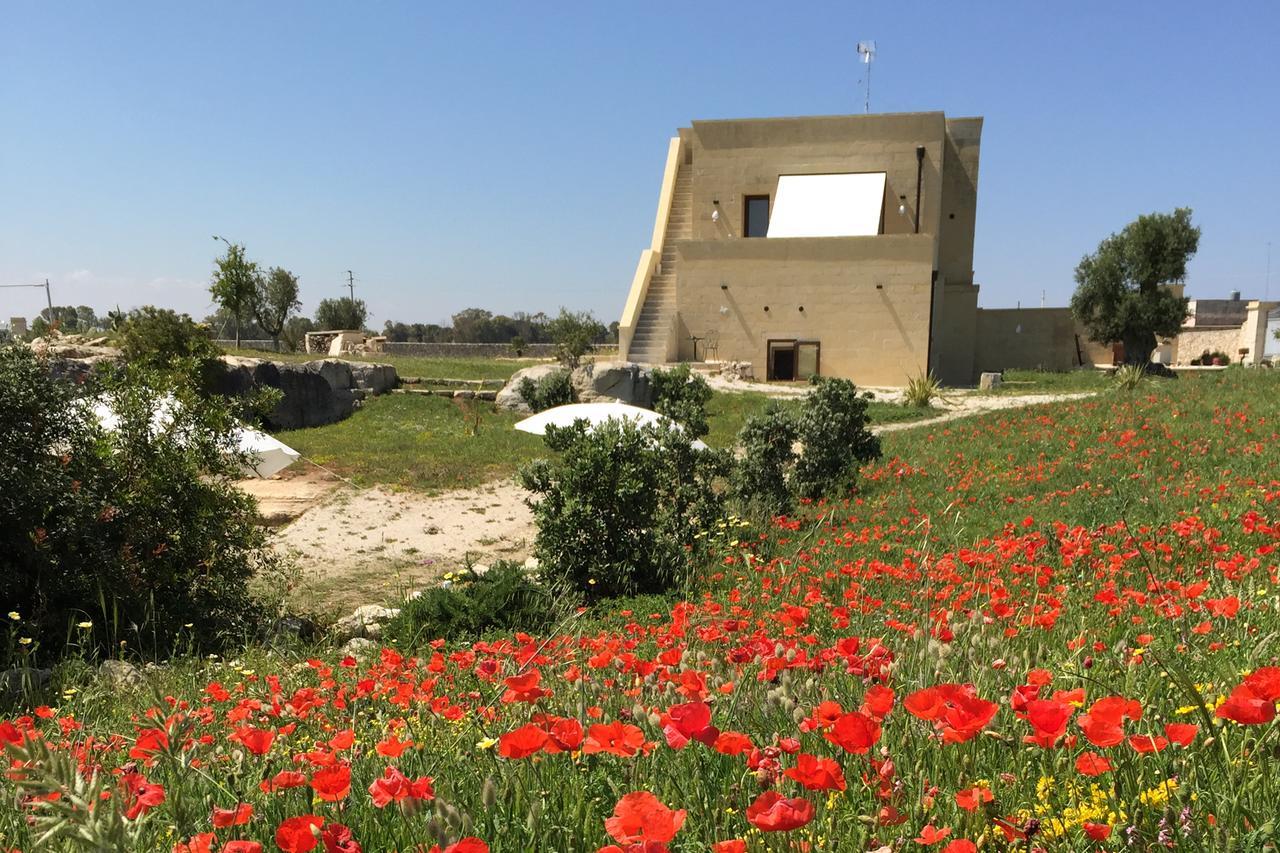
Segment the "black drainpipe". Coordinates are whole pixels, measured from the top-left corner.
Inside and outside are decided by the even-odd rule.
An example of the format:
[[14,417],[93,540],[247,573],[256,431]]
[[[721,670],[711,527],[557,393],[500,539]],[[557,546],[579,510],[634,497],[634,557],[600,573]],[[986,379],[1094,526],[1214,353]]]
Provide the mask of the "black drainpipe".
[[917,164],[917,187],[915,203],[915,221],[914,233],[919,234],[920,230],[920,211],[922,171],[926,148],[922,145],[916,146]]

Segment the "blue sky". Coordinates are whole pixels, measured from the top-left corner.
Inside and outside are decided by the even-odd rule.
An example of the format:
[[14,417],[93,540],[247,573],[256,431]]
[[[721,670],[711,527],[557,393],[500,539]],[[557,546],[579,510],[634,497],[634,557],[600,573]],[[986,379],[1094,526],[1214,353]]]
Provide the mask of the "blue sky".
[[[1190,205],[1204,233],[1188,282],[1192,296],[1263,295],[1268,240],[1274,241],[1270,294],[1280,295],[1280,3],[698,3],[27,3],[6,5],[0,45],[0,284],[51,279],[56,303],[130,307],[150,302],[204,315],[216,233],[247,244],[252,258],[299,273],[305,308],[340,294],[349,267],[377,325],[387,318],[435,323],[470,305],[501,312],[588,308],[607,321],[618,318],[639,252],[648,241],[667,139],[692,119],[862,112],[857,40],[876,39],[872,111],[944,110],[951,115],[985,115],[974,264],[983,306],[1066,304],[1079,257],[1139,213]],[[0,290],[0,318],[39,311],[42,291]]]

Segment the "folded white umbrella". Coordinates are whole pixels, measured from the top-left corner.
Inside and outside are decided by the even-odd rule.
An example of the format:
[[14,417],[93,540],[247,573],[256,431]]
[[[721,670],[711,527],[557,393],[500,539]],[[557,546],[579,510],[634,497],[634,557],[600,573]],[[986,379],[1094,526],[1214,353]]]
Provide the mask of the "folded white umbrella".
[[272,476],[295,462],[301,456],[298,452],[272,436],[243,426],[235,432],[239,448],[252,454],[257,463],[245,467],[241,470],[246,474],[252,473],[264,479]]
[[[651,410],[618,402],[601,403],[581,403],[564,405],[545,410],[522,420],[513,426],[517,430],[543,436],[548,425],[567,427],[580,420],[585,420],[593,427],[611,420],[625,420],[634,422],[638,425],[671,423],[677,429],[682,429],[681,425],[670,418]],[[699,450],[707,450],[707,445],[700,440],[694,440],[690,445]]]
[[[238,427],[233,433],[239,449],[252,455],[252,462],[241,467],[241,472],[245,477],[255,475],[262,478],[267,478],[289,466],[301,456],[298,452],[272,436],[248,427]],[[153,432],[164,430],[172,423],[172,408],[177,403],[172,397],[164,397],[157,401],[151,424]],[[92,406],[93,413],[105,430],[114,431],[119,427],[119,416],[106,401],[97,401]]]

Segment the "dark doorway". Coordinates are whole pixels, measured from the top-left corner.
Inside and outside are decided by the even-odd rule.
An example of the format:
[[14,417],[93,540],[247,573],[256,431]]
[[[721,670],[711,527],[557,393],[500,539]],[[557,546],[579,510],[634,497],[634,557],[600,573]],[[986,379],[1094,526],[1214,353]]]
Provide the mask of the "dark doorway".
[[768,341],[767,379],[774,381],[786,381],[805,380],[812,376],[820,374],[820,344],[816,341],[800,341],[789,339]]
[[766,237],[768,232],[769,214],[769,196],[744,196],[744,237]]
[[796,362],[795,358],[796,354],[794,341],[769,342],[768,363],[768,372],[767,379],[775,381],[791,381],[795,379]]

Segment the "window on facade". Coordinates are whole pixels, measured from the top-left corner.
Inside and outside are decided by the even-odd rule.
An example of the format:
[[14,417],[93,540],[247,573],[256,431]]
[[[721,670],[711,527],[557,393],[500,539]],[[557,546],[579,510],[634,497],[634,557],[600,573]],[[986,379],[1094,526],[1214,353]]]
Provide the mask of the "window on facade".
[[745,207],[744,216],[744,237],[766,237],[768,233],[770,205],[770,196],[746,196],[744,200]]

